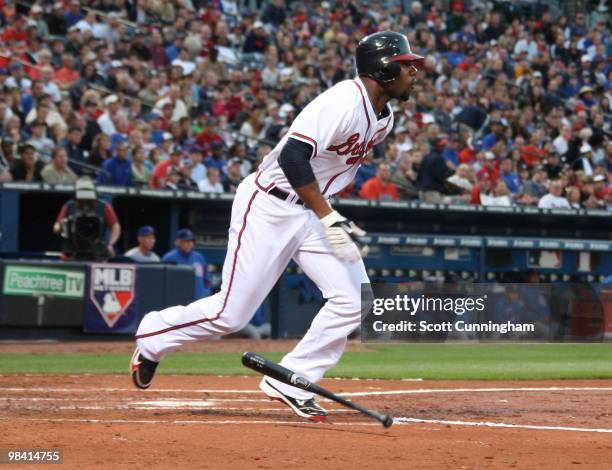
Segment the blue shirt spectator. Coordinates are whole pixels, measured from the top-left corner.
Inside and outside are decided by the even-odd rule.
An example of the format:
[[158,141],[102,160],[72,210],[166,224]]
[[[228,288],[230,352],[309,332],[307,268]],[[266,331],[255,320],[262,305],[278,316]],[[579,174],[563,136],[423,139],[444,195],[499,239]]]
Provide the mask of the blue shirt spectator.
[[499,120],[492,120],[490,124],[491,132],[483,138],[482,145],[482,150],[488,150],[492,148],[499,140],[506,140],[503,134],[504,130],[503,123]]
[[108,174],[101,173],[98,180],[99,183],[120,186],[132,186],[132,172],[131,163],[128,158],[128,145],[121,141],[117,146],[116,155],[108,159],[103,163],[102,167]]
[[162,262],[170,262],[179,265],[192,266],[194,270],[195,280],[195,300],[210,296],[210,282],[207,267],[207,263],[205,257],[199,253],[194,251],[194,237],[192,231],[188,229],[182,229],[177,232],[175,243],[176,248],[166,253],[162,258]]
[[205,158],[204,157],[203,164],[207,167],[214,167],[218,169],[222,180],[225,176],[225,169],[226,161],[223,157],[223,145],[224,145],[222,141],[215,140],[210,143],[211,150],[211,154]]
[[500,168],[500,177],[506,184],[508,188],[511,193],[516,194],[520,192],[521,188],[521,184],[519,176],[512,169],[512,161],[507,158],[501,161]]
[[[168,62],[171,63],[177,58],[178,58],[180,50],[182,47],[182,37],[178,37],[176,42],[167,47],[166,50],[166,54],[168,58]],[[179,42],[178,46],[176,43],[177,42]]]
[[68,29],[75,25],[81,20],[85,18],[84,14],[81,12],[80,1],[78,0],[71,0],[69,10],[64,13],[64,18],[66,25]]
[[377,165],[370,161],[366,160],[361,166],[358,170],[355,179],[355,188],[359,191],[364,182],[376,176],[377,169]]
[[451,163],[455,168],[459,165],[460,161],[458,152],[454,146],[446,146],[444,150],[443,155],[445,161]]
[[69,165],[74,172],[79,175],[83,173],[83,166],[78,163],[85,163],[85,157],[84,152],[81,146],[82,136],[82,130],[78,127],[71,127],[68,132],[66,139],[63,141],[62,145],[66,150],[69,161]]

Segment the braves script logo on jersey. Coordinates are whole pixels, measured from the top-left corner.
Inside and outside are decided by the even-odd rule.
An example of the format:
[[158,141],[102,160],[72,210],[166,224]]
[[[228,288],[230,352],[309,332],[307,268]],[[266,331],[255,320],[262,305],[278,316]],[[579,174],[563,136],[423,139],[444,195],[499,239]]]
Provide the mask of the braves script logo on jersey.
[[91,300],[109,328],[112,328],[126,311],[135,298],[135,286],[136,272],[134,266],[118,266],[97,264],[91,266],[91,277],[90,298]]
[[364,160],[367,153],[374,145],[374,136],[366,145],[366,141],[360,142],[360,133],[355,133],[350,135],[346,141],[340,144],[328,146],[327,150],[335,153],[340,156],[352,155],[345,161],[348,166],[356,163],[360,163]]

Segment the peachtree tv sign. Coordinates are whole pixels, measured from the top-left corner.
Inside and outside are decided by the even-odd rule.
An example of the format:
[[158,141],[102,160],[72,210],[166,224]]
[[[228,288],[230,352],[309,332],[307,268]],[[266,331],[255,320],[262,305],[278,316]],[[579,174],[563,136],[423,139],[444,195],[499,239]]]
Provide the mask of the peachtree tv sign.
[[65,269],[45,268],[33,266],[24,266],[6,265],[4,274],[3,293],[6,295],[21,295],[28,296],[44,294],[57,297],[72,298],[76,299],[83,298],[85,289],[85,273],[83,272]]

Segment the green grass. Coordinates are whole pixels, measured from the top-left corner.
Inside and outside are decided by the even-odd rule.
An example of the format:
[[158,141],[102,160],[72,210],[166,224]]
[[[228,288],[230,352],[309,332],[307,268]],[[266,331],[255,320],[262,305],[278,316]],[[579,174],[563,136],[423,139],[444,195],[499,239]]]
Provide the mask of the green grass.
[[[329,377],[400,379],[404,378],[486,380],[511,380],[612,378],[612,344],[480,344],[476,345],[424,344],[404,345],[371,345],[366,352],[346,352],[338,366],[328,373]],[[0,374],[40,373],[59,374],[76,374],[85,373],[96,374],[127,373],[129,354],[7,354],[0,356]],[[168,356],[160,365],[159,372],[164,374],[241,375],[253,373],[240,364],[240,353],[176,353]],[[269,353],[266,357],[278,361],[283,355],[279,353]]]

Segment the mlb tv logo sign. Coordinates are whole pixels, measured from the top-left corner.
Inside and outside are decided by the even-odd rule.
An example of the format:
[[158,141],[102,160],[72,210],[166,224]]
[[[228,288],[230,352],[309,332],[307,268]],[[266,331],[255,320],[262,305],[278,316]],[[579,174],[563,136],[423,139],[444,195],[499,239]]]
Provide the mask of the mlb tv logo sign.
[[135,266],[97,264],[91,265],[90,299],[109,328],[112,328],[125,313],[132,303],[135,297],[135,292],[136,270]]

